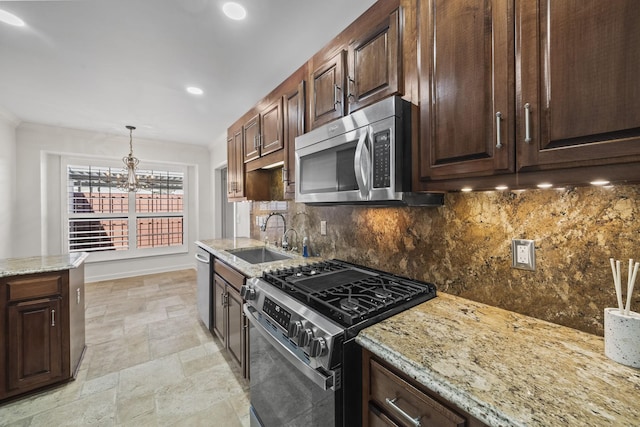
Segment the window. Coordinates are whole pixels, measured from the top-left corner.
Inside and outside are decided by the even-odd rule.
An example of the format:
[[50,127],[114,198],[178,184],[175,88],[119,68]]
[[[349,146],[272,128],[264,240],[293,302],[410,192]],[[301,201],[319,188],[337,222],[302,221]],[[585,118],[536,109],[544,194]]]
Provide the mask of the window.
[[110,259],[180,252],[186,251],[185,238],[185,171],[167,170],[139,170],[138,176],[145,188],[134,193],[119,189],[117,185],[122,168],[113,168],[106,166],[91,166],[76,164],[67,164],[66,171],[68,201],[67,210],[68,226],[67,241],[69,253],[81,251],[101,253],[100,259]]

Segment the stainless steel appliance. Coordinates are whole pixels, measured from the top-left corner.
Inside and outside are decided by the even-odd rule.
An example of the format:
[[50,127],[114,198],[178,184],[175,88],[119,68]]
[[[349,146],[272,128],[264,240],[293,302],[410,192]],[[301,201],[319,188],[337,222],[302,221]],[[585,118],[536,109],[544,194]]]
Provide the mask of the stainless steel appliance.
[[195,256],[197,263],[197,307],[200,318],[207,328],[210,329],[211,321],[211,305],[212,301],[211,294],[211,285],[212,272],[209,252],[197,246],[197,250]]
[[390,97],[355,112],[343,118],[317,128],[296,138],[295,143],[296,172],[295,191],[295,201],[314,204],[363,204],[441,206],[443,202],[443,195],[439,193],[411,193],[411,104],[397,97]]
[[292,426],[356,426],[361,424],[361,349],[355,342],[355,336],[363,328],[435,296],[436,292],[434,285],[404,278],[337,260],[330,260],[317,263],[267,272],[260,278],[252,278],[240,291],[246,301],[243,309],[250,323],[250,360],[251,426],[269,427]]

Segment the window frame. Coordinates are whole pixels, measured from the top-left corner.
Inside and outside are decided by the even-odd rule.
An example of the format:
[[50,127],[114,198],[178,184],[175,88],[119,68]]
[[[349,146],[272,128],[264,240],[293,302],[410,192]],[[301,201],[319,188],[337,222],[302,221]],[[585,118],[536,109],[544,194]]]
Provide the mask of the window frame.
[[[100,218],[119,218],[126,217],[128,222],[128,249],[124,250],[96,251],[91,251],[87,263],[169,255],[185,254],[189,252],[188,238],[189,234],[188,226],[189,210],[189,168],[185,165],[157,162],[144,161],[138,169],[145,170],[154,170],[166,172],[175,172],[183,174],[183,189],[182,212],[136,212],[136,197],[129,192],[127,213],[109,213],[99,214]],[[182,217],[182,245],[161,247],[137,248],[137,220],[141,218],[167,218],[170,217]],[[62,156],[61,161],[62,204],[62,243],[64,251],[69,252],[69,237],[70,228],[69,223],[73,216],[69,213],[68,166],[74,166],[111,168],[120,171],[123,167],[122,162],[114,159],[100,159],[93,157],[80,157]]]

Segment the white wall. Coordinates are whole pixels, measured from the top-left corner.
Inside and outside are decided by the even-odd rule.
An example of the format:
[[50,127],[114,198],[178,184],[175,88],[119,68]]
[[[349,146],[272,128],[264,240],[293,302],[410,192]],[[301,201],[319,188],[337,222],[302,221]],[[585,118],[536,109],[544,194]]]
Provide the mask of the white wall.
[[2,200],[2,208],[0,208],[0,259],[14,257],[12,248],[13,236],[15,197],[15,174],[16,152],[16,127],[18,123],[17,119],[8,113],[0,110],[0,200]]
[[[64,252],[62,245],[62,209],[60,155],[68,155],[120,159],[129,152],[129,135],[114,135],[28,123],[23,123],[17,129],[16,168],[16,210],[13,231],[13,256],[47,255]],[[138,139],[134,136],[134,153],[140,160],[142,168],[145,161],[179,164],[189,168],[189,185],[191,196],[188,201],[188,234],[185,238],[189,245],[189,253],[115,261],[91,262],[91,256],[87,262],[85,274],[87,282],[194,267],[195,240],[213,237],[211,171],[207,147],[163,141]]]

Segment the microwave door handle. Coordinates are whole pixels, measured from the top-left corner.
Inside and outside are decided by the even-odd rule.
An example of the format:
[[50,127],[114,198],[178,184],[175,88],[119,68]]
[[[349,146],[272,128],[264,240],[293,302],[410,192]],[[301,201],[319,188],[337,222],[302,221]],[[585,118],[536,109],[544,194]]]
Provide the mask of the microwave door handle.
[[366,143],[368,132],[363,132],[358,141],[354,158],[354,163],[355,175],[359,190],[362,199],[368,199],[370,190],[369,187],[370,153]]

